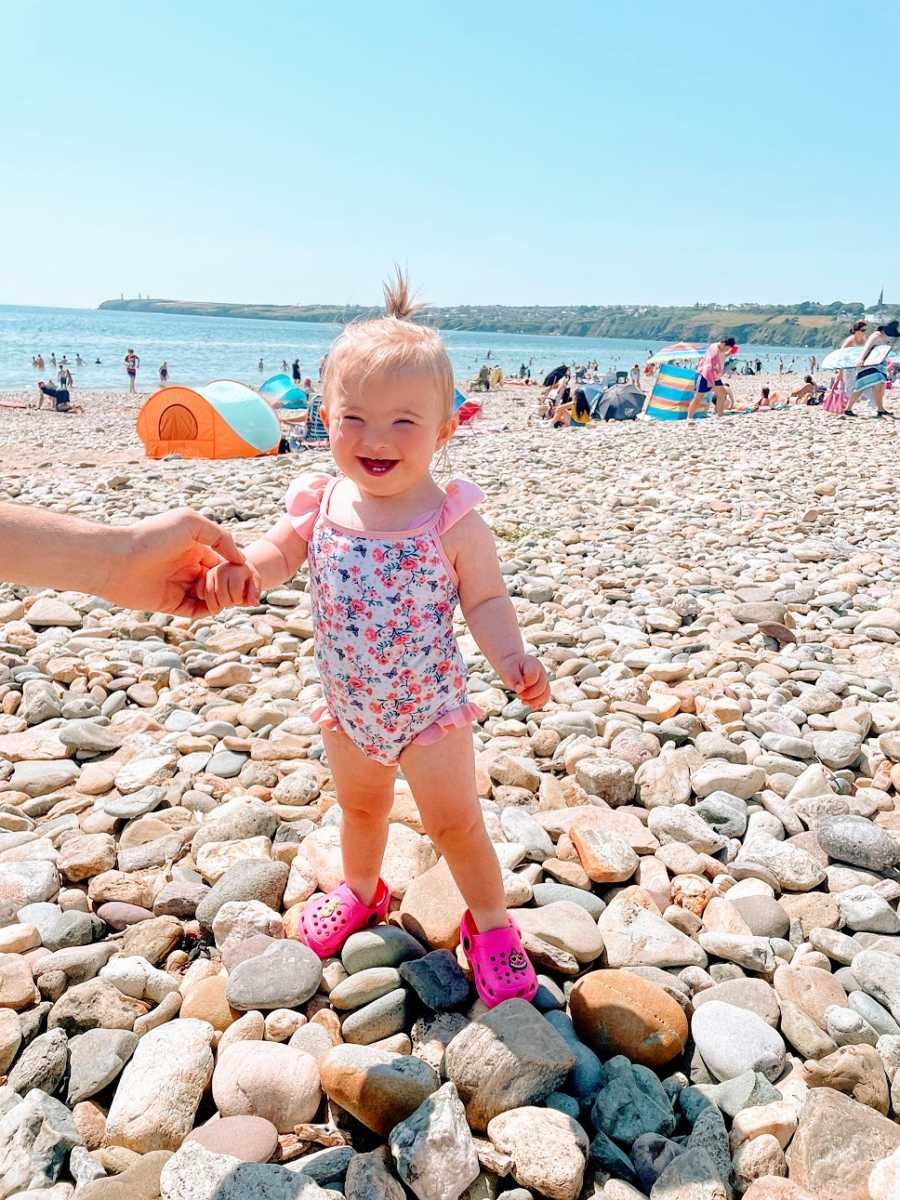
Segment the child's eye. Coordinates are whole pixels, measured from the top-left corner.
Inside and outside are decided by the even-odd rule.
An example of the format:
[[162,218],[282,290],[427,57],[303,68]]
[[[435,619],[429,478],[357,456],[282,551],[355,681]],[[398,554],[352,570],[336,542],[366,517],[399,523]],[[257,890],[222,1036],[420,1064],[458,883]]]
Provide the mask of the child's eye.
[[346,415],[341,419],[345,422],[361,423],[362,419],[361,417],[353,415]]
[[403,419],[398,419],[394,424],[407,425],[413,425],[416,423],[411,419],[405,418]]

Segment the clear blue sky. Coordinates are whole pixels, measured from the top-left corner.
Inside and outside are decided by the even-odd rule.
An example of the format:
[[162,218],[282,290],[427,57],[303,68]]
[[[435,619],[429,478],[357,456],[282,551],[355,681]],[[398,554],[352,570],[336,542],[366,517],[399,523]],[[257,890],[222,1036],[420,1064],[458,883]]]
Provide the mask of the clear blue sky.
[[309,4],[301,0],[0,0],[3,32],[0,302],[89,306],[120,294],[271,303],[375,302],[380,280],[395,259],[407,263],[424,297],[435,303],[670,303],[855,299],[900,299],[897,56],[900,52],[899,9],[885,0],[860,8],[843,0],[754,0],[753,4],[515,0],[403,0]]

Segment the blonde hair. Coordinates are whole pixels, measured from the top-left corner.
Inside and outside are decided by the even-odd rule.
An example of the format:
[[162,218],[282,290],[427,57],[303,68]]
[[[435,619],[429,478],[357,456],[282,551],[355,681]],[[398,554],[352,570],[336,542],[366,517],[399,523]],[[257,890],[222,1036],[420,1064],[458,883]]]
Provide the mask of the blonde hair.
[[386,313],[384,317],[350,323],[334,342],[328,354],[323,374],[322,387],[325,405],[343,395],[351,395],[363,388],[368,377],[394,371],[416,372],[428,377],[437,386],[443,402],[445,419],[452,415],[455,386],[453,371],[444,345],[437,331],[409,320],[421,307],[411,293],[408,274],[397,265],[394,279],[383,284]]

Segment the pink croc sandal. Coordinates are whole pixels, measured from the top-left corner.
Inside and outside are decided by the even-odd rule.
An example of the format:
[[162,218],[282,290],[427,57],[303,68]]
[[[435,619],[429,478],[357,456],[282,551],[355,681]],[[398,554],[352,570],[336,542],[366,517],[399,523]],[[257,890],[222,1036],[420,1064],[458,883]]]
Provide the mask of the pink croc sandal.
[[366,906],[344,881],[337,888],[307,905],[300,915],[300,930],[299,939],[323,959],[336,955],[351,934],[383,922],[390,903],[390,892],[383,880],[379,879],[373,906]]
[[518,997],[530,1002],[539,988],[535,971],[522,946],[520,933],[515,923],[510,919],[508,926],[478,933],[470,913],[467,909],[460,923],[462,945],[472,969],[477,992],[486,1005],[493,1007],[509,999]]

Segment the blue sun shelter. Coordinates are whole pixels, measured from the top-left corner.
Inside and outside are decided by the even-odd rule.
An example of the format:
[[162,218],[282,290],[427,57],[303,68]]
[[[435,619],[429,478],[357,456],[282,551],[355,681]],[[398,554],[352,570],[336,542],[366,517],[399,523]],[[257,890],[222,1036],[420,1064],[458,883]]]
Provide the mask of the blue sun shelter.
[[260,386],[259,393],[272,407],[294,410],[308,408],[308,395],[303,389],[296,386],[288,375],[279,373],[270,377]]

